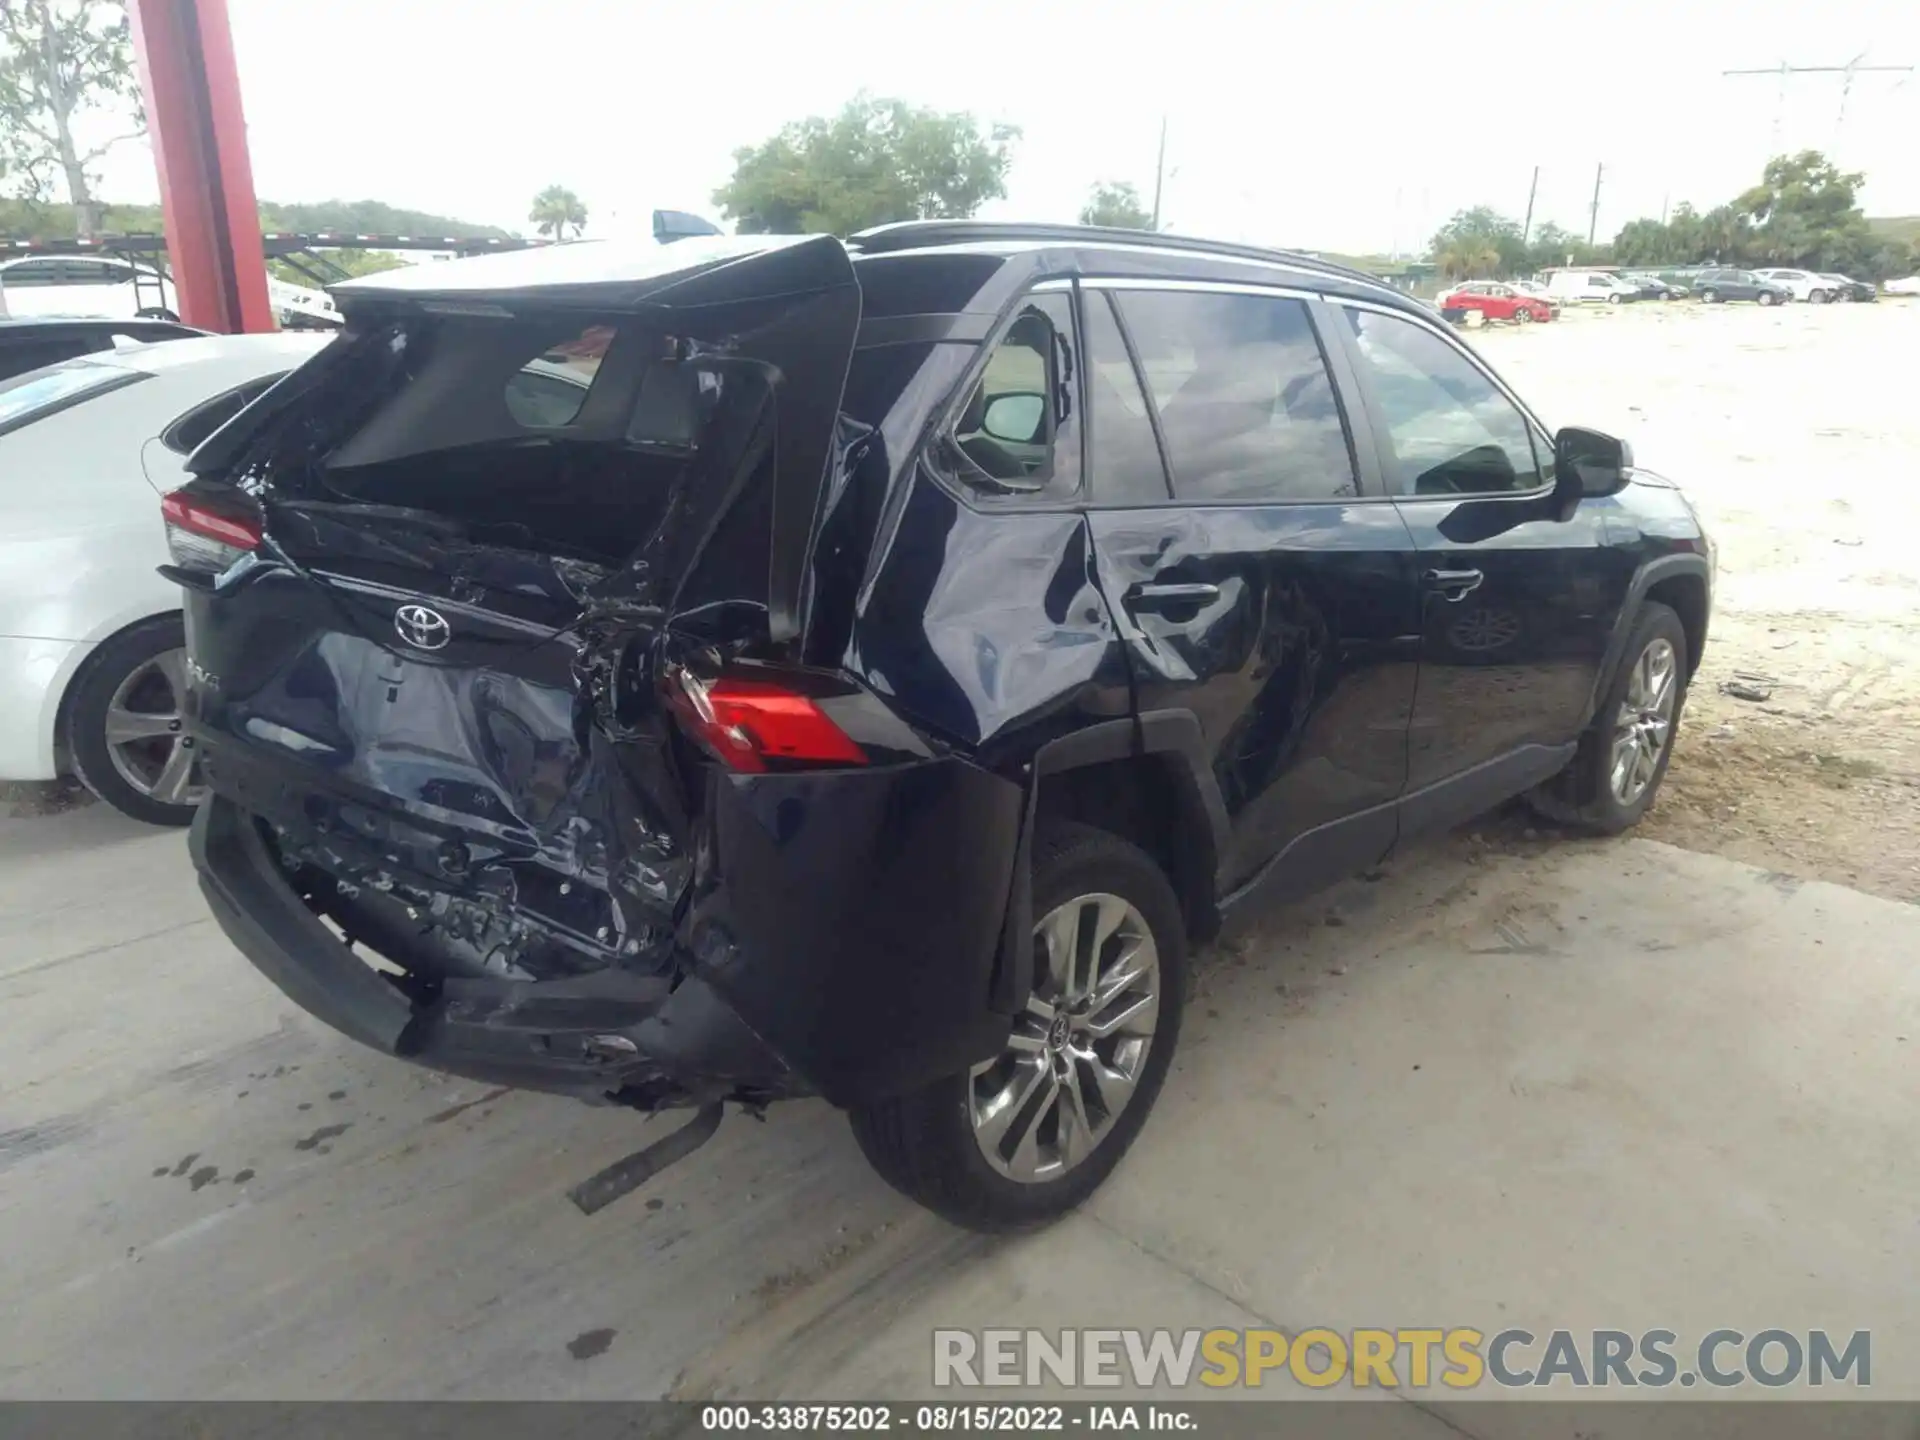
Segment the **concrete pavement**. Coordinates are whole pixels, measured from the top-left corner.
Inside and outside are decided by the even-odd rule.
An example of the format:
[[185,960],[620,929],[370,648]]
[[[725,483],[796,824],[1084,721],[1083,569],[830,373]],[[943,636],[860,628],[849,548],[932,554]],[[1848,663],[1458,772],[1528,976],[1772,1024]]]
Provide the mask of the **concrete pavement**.
[[[910,1397],[931,1394],[931,1329],[938,1326],[1434,1326],[1673,1329],[1687,1342],[1715,1328],[1873,1330],[1875,1397],[1920,1397],[1916,1151],[1920,915],[1913,908],[1649,843],[1531,840],[1500,822],[1397,863],[1390,874],[1252,923],[1203,957],[1179,1060],[1141,1143],[1087,1210],[1041,1236],[996,1242],[958,1233],[907,1205],[868,1173],[838,1115],[815,1103],[728,1121],[708,1148],[597,1218],[578,1215],[565,1188],[649,1135],[636,1116],[446,1080],[361,1050],[303,1017],[235,954],[205,914],[178,835],[147,832],[94,808],[0,827],[0,1396],[15,1397]],[[1482,1406],[1465,1422],[1441,1400],[1395,1417],[1407,1434],[1508,1433]]]

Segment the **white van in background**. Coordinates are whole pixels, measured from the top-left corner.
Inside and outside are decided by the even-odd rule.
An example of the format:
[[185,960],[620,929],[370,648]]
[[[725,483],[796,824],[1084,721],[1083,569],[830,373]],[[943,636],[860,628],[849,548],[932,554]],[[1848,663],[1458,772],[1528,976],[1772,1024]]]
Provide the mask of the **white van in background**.
[[1621,304],[1637,300],[1640,295],[1639,287],[1609,272],[1593,270],[1557,270],[1549,276],[1546,289],[1549,298],[1562,303],[1599,303]]

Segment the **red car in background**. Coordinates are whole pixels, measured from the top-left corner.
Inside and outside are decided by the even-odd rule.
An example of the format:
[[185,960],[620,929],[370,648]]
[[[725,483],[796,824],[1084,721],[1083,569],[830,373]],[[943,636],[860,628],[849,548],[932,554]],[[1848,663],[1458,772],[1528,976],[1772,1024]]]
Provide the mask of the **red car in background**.
[[1508,284],[1486,281],[1463,284],[1446,293],[1438,302],[1443,311],[1450,309],[1479,310],[1487,321],[1501,320],[1525,323],[1551,320],[1554,314],[1552,306],[1545,300],[1526,294]]

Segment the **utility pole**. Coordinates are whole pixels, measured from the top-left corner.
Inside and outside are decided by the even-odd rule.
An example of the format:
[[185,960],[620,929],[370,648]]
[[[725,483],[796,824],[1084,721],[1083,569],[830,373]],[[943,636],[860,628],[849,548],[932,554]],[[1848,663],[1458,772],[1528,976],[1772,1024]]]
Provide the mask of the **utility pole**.
[[1597,215],[1604,164],[1596,164],[1596,174],[1590,212],[1589,245],[1594,245],[1597,232]]
[[1804,74],[1840,74],[1844,77],[1835,132],[1836,145],[1855,76],[1859,73],[1894,73],[1913,74],[1915,67],[1911,65],[1866,65],[1861,63],[1866,56],[1864,51],[1845,65],[1795,66],[1783,60],[1779,65],[1759,68],[1723,70],[1723,77],[1762,75],[1778,76],[1778,89],[1770,142],[1769,158],[1780,155],[1785,102],[1791,77]]
[[1526,244],[1530,236],[1531,218],[1534,208],[1540,166],[1536,165],[1533,169],[1523,229],[1522,246]]
[[1167,128],[1167,116],[1163,113],[1160,129],[1151,225],[1153,231],[1158,232],[1160,228],[1162,201],[1165,172],[1165,163]]

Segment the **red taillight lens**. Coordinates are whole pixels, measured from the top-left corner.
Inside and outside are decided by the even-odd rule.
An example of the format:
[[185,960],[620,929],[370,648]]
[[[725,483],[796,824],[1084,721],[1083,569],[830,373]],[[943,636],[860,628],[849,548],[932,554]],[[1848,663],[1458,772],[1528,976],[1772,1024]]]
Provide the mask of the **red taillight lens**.
[[869,758],[811,696],[774,681],[726,676],[706,682],[680,670],[665,685],[667,700],[688,733],[729,768],[744,773],[764,772],[770,760],[827,765],[865,765]]
[[218,572],[224,571],[245,553],[258,549],[262,535],[257,521],[228,509],[218,508],[187,492],[177,491],[164,495],[160,504],[174,563],[184,569]]

